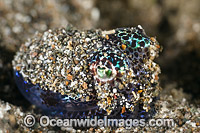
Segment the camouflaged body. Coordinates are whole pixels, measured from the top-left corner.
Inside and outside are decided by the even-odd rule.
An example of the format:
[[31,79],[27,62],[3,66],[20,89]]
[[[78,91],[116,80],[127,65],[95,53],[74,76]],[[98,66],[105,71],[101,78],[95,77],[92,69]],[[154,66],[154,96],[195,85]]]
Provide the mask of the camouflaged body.
[[[122,116],[125,112],[134,112],[137,105],[140,104],[147,113],[150,108],[150,105],[153,100],[158,94],[159,90],[158,75],[160,72],[159,66],[153,61],[155,57],[157,57],[160,50],[160,46],[154,37],[148,37],[141,26],[138,26],[134,28],[120,28],[108,31],[94,30],[80,31],[72,27],[65,29],[50,30],[42,34],[38,34],[23,45],[22,45],[13,62],[14,70],[18,71],[24,78],[25,82],[30,82],[35,85],[38,84],[41,89],[59,93],[64,96],[63,101],[70,102],[70,100],[74,100],[82,102],[87,102],[94,101],[98,107],[98,109],[106,111],[106,115],[109,115],[114,111],[118,109]],[[48,104],[48,101],[44,103]]]

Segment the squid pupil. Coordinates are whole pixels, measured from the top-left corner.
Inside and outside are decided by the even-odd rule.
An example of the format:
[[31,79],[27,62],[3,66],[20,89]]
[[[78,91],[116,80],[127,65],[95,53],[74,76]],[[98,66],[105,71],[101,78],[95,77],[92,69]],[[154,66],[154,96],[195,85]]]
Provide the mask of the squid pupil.
[[101,70],[105,70],[107,68],[98,66],[98,69]]

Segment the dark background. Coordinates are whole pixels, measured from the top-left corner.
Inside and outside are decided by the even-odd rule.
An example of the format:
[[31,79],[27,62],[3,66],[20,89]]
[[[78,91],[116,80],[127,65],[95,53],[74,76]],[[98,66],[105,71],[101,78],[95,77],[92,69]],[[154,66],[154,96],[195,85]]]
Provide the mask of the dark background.
[[65,27],[70,23],[80,29],[84,29],[99,28],[104,30],[108,30],[121,27],[134,27],[140,24],[149,36],[156,36],[160,44],[163,48],[162,54],[156,60],[160,65],[162,73],[160,76],[161,87],[163,88],[163,93],[175,89],[182,90],[188,101],[196,105],[200,105],[200,22],[200,1],[198,0],[147,0],[96,0],[71,0],[67,1],[63,0],[58,1],[54,0],[49,0],[45,1],[39,0],[0,0],[0,99],[2,100],[21,107],[27,109],[30,105],[19,92],[13,79],[12,68],[12,59],[22,43],[23,43],[37,31],[42,32],[50,28]]

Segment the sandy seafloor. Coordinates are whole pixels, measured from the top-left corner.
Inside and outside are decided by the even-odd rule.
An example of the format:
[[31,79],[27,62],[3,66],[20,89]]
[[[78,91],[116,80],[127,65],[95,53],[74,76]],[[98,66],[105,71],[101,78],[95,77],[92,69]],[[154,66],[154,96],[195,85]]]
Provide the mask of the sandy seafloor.
[[156,103],[156,107],[158,112],[153,118],[171,118],[175,120],[175,127],[137,127],[127,130],[123,128],[113,129],[107,127],[83,129],[82,131],[101,132],[153,132],[200,132],[200,56],[200,0],[194,0],[189,1],[183,0],[145,0],[141,1],[133,0],[119,0],[115,1],[97,0],[74,0],[68,1],[62,0],[58,1],[54,0],[0,0],[0,132],[34,132],[44,131],[81,132],[81,129],[65,128],[51,128],[53,127],[43,128],[36,124],[33,128],[28,128],[23,125],[23,117],[27,114],[31,113],[38,117],[41,115],[36,108],[23,98],[16,86],[13,77],[11,61],[22,43],[23,43],[37,31],[41,32],[60,27],[65,27],[70,23],[80,29],[100,28],[106,30],[121,27],[128,27],[142,25],[148,36],[156,36],[163,48],[163,51],[155,61],[161,66],[160,83],[162,90],[160,98]]

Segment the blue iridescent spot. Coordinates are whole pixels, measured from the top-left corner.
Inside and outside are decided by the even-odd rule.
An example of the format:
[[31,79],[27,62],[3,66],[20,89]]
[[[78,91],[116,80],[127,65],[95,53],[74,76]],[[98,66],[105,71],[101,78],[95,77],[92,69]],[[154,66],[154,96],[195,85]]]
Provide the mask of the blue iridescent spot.
[[16,73],[15,73],[18,78],[19,76],[19,74],[16,70]]
[[142,118],[144,118],[144,115],[139,116]]

